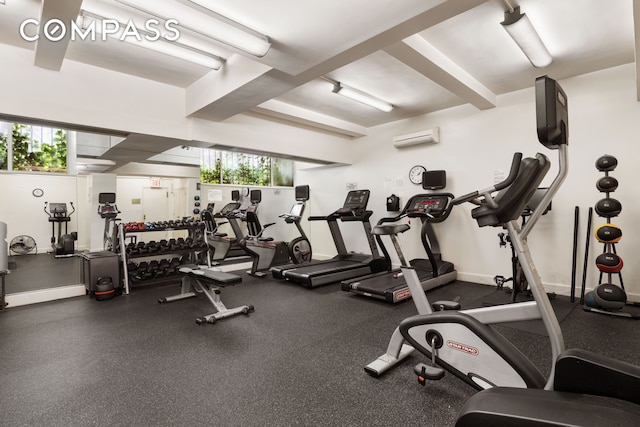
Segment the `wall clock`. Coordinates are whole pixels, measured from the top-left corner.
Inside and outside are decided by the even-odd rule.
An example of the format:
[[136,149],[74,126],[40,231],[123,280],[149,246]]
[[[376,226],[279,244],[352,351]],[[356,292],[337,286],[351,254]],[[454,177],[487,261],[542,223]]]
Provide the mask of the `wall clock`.
[[425,167],[420,165],[416,165],[411,168],[409,172],[409,176],[410,180],[413,184],[420,184],[422,183],[423,173],[427,171]]
[[33,188],[32,195],[35,197],[39,197],[43,196],[44,192],[41,188],[35,188],[34,190]]

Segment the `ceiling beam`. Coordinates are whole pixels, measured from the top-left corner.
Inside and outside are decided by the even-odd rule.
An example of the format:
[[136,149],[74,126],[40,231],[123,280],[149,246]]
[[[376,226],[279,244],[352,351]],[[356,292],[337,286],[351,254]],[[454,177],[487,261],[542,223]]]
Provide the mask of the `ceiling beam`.
[[439,85],[480,109],[488,109],[496,106],[496,95],[449,58],[443,54],[421,36],[416,34],[409,37],[400,42],[387,47],[384,51]]
[[216,102],[220,103],[224,102],[231,103],[244,86],[250,86],[252,82],[258,79],[271,70],[270,67],[239,55],[232,55],[225,63],[221,70],[210,72],[186,88],[185,104],[187,116],[196,116],[204,114],[209,110],[209,116],[216,116],[216,110],[211,108]]
[[269,100],[250,110],[262,114],[302,124],[352,137],[361,137],[366,135],[367,131],[365,127],[330,116],[313,111],[276,100]]
[[[60,71],[70,40],[70,23],[77,18],[82,4],[82,0],[67,0],[63,1],[55,0],[42,0],[40,23],[38,30],[39,37],[36,43],[34,65],[44,68],[56,71]],[[59,41],[51,41],[45,34],[45,24],[54,19],[62,21],[66,27],[62,28],[59,24],[52,24],[48,29],[48,33],[56,38],[64,32],[64,36]]]
[[188,141],[172,138],[163,137],[151,135],[135,134],[131,134],[110,148],[99,157],[103,160],[109,160],[113,162],[106,170],[112,171],[132,162],[144,162],[153,156],[179,146],[187,144]]
[[[414,34],[436,25],[488,1],[489,0],[447,0],[416,16],[355,45],[325,60],[303,72],[295,76],[273,69],[259,76],[247,80],[240,90],[236,90],[237,81],[226,88],[220,86],[218,98],[212,97],[210,104],[200,109],[195,116],[208,120],[221,121],[240,113],[247,111],[270,99],[276,98],[294,88],[325,75],[330,72],[367,56]],[[227,83],[217,83],[222,86]]]

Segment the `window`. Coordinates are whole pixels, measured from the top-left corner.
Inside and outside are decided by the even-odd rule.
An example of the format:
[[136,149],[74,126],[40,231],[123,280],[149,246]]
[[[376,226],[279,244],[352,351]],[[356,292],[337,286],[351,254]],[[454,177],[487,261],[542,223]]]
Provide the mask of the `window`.
[[7,140],[8,140],[7,136],[10,131],[10,126],[6,123],[0,122],[0,170],[8,170],[8,159]]
[[[5,170],[50,172],[59,173],[66,173],[67,157],[66,130],[14,123],[0,123],[0,169]],[[11,140],[11,145],[7,144]]]
[[268,186],[272,185],[279,186],[293,186],[293,161],[252,154],[206,149],[201,149],[201,162],[200,173],[202,182],[210,184],[226,184],[245,185]]

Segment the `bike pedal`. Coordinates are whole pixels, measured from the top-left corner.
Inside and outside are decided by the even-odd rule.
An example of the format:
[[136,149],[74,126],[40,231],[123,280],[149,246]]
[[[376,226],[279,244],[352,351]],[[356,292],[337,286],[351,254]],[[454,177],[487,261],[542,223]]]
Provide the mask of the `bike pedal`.
[[418,363],[414,368],[414,373],[418,376],[418,380],[421,385],[425,385],[427,379],[432,381],[439,380],[443,378],[445,374],[445,370],[437,366],[430,366],[423,363]]

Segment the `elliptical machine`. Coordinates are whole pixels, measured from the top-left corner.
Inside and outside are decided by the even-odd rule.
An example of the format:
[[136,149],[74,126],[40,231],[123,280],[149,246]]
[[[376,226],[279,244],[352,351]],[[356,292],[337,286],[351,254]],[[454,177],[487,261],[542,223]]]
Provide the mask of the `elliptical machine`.
[[117,252],[117,228],[115,223],[120,219],[116,217],[120,212],[115,204],[116,200],[116,193],[99,193],[99,200],[98,213],[105,221],[105,226],[103,236],[103,247],[105,251],[110,251]]
[[[217,265],[224,261],[236,261],[248,258],[248,253],[238,244],[243,237],[243,232],[239,222],[241,215],[239,211],[241,207],[239,190],[233,190],[231,195],[232,201],[224,206],[220,211],[214,214],[211,210],[205,209],[202,213],[202,219],[205,225],[206,239],[210,250],[210,254],[212,264]],[[234,236],[230,236],[226,233],[221,232],[217,229],[224,224],[228,224],[231,228]]]
[[248,234],[239,244],[253,257],[252,269],[246,273],[263,278],[267,275],[266,271],[275,266],[286,264],[291,260],[295,264],[311,262],[311,247],[309,241],[300,224],[306,201],[309,197],[309,185],[296,187],[296,202],[289,213],[279,215],[288,223],[294,223],[301,235],[290,242],[276,241],[271,237],[263,237],[263,232],[275,223],[261,225],[257,215],[258,205],[261,201],[261,190],[252,190],[250,194],[251,205],[247,207],[245,214],[245,220],[247,224]]
[[306,205],[306,201],[309,201],[310,193],[309,185],[295,186],[295,198],[296,202],[292,207],[289,213],[281,214],[279,217],[284,219],[286,223],[295,225],[300,235],[289,242],[288,245],[289,256],[294,264],[298,264],[311,262],[312,258],[312,249],[309,240],[300,224]]
[[[75,251],[75,240],[77,240],[77,232],[68,233],[68,224],[70,221],[70,216],[76,211],[72,201],[68,203],[71,205],[72,211],[68,213],[66,203],[51,203],[45,202],[44,211],[49,217],[48,220],[52,225],[52,234],[51,241],[53,253],[56,258],[73,256]],[[62,225],[64,222],[64,235],[62,232]],[[56,223],[57,225],[57,239],[56,236]]]

